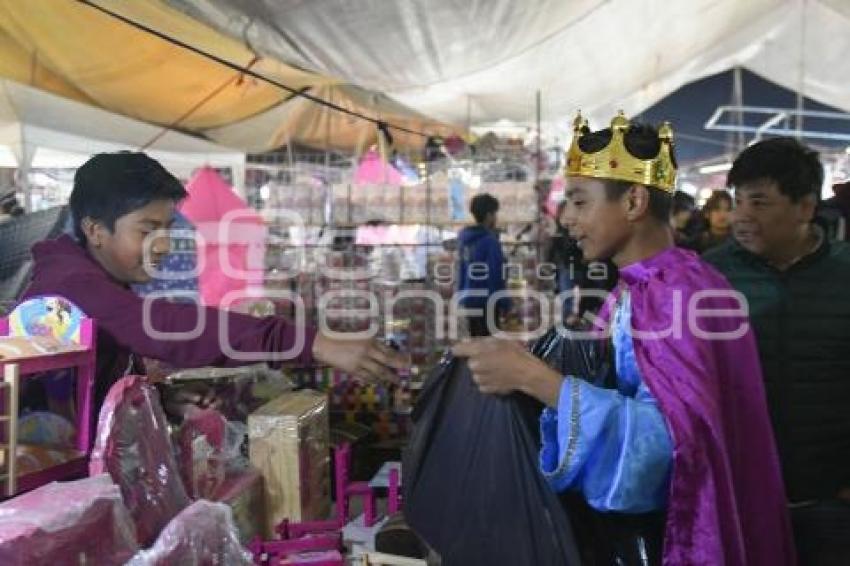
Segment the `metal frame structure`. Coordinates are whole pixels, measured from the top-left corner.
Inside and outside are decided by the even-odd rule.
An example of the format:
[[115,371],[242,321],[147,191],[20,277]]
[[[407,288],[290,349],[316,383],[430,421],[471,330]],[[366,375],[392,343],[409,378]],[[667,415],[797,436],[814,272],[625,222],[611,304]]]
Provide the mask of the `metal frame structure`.
[[[791,118],[797,118],[798,124],[807,118],[846,121],[850,122],[850,113],[827,111],[806,110],[757,106],[729,105],[724,105],[718,107],[705,124],[705,129],[738,133],[754,133],[756,141],[765,135],[788,136],[850,142],[850,133],[846,134],[795,127],[791,123]],[[746,114],[766,116],[766,120],[758,126],[752,126],[744,125],[740,119],[735,123],[721,123],[721,119],[727,112],[734,115],[742,116]],[[781,123],[783,127],[776,127]]]

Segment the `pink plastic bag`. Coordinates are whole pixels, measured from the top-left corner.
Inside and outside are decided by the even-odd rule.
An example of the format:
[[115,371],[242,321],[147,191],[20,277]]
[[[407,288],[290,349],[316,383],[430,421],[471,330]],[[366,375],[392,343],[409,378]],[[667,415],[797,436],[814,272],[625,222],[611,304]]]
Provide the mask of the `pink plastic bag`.
[[101,409],[95,446],[91,455],[90,474],[109,473],[119,488],[136,526],[138,539],[143,546],[151,544],[166,524],[190,503],[181,480],[163,411],[160,404],[158,392],[140,376],[128,376],[118,381],[110,390]]
[[122,502],[120,490],[106,474],[71,482],[53,482],[0,504],[0,564],[28,566],[43,564],[60,565],[73,564],[122,565],[138,551],[133,524],[128,511]]
[[226,505],[200,499],[184,510],[167,525],[151,548],[141,551],[128,562],[127,566],[212,566],[216,565],[239,566],[253,565],[251,554],[239,543],[230,508]]
[[223,416],[215,409],[201,409],[188,413],[177,435],[180,452],[179,462],[181,474],[187,493],[193,499],[205,498],[210,499],[223,483],[225,478],[224,443],[227,424]]

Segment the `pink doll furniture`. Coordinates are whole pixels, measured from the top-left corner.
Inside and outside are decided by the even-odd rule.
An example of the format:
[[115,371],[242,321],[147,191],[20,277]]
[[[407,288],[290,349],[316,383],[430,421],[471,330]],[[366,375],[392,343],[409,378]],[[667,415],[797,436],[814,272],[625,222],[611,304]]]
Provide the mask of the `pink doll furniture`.
[[[93,320],[85,316],[78,307],[61,297],[36,297],[19,304],[6,318],[0,318],[0,370],[6,378],[4,391],[0,390],[0,404],[6,409],[0,412],[0,424],[7,426],[0,449],[0,458],[6,471],[4,497],[27,491],[55,480],[86,476],[91,434],[95,372],[95,325]],[[73,447],[55,447],[45,448],[17,443],[17,412],[18,395],[11,392],[28,379],[46,372],[70,368],[76,369],[76,408],[75,412],[76,438]]]

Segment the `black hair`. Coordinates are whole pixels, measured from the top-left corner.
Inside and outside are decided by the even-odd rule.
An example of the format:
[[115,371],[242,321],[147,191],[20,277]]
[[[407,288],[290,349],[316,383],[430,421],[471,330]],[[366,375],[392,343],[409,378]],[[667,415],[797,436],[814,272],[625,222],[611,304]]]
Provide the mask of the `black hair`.
[[[632,156],[641,159],[654,159],[662,148],[657,129],[647,124],[632,123],[626,132],[624,138],[624,143],[627,150]],[[670,193],[657,188],[652,188],[649,192],[649,210],[652,217],[659,222],[667,223],[670,217],[672,201]],[[609,145],[613,134],[609,127],[595,132],[590,132],[587,128],[577,143],[581,150],[587,153],[594,153],[602,150]],[[612,200],[619,198],[635,183],[610,179],[604,179],[607,199]],[[674,168],[677,165],[674,151],[671,146],[671,157]]]
[[475,196],[471,201],[470,210],[476,222],[480,224],[483,223],[488,214],[497,212],[499,209],[499,201],[493,196],[487,193],[483,193]]
[[719,210],[722,202],[726,202],[730,209],[732,208],[733,200],[730,194],[724,190],[714,190],[703,206],[703,212],[707,214],[712,211]]
[[819,159],[818,153],[793,138],[785,137],[779,137],[761,141],[750,146],[741,152],[735,160],[727,176],[727,187],[740,187],[745,184],[765,180],[775,181],[780,192],[795,202],[810,194],[819,200],[824,177],[823,168]]
[[674,215],[683,212],[689,212],[694,210],[696,206],[696,202],[694,197],[683,191],[677,191],[672,195],[671,204],[671,213]]
[[561,217],[568,203],[568,200],[563,200],[558,204],[554,218],[557,230],[560,231],[565,231],[566,227],[561,224]]
[[101,223],[110,231],[114,231],[116,220],[157,200],[170,200],[178,202],[188,195],[181,183],[158,162],[145,154],[124,151],[116,153],[104,153],[93,156],[77,170],[74,179],[74,186],[69,199],[74,232],[79,241],[84,243],[86,239],[81,224],[86,217]]

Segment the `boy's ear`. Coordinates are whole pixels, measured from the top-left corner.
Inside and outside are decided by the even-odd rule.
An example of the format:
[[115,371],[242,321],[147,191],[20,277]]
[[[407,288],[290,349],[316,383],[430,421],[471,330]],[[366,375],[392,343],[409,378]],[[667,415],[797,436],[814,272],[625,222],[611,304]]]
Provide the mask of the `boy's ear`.
[[648,213],[650,198],[649,190],[646,186],[639,184],[632,184],[626,192],[624,196],[624,202],[626,209],[626,216],[629,221],[635,221],[640,219]]
[[87,216],[82,219],[80,225],[88,243],[95,247],[101,247],[104,235],[104,226],[98,221]]

